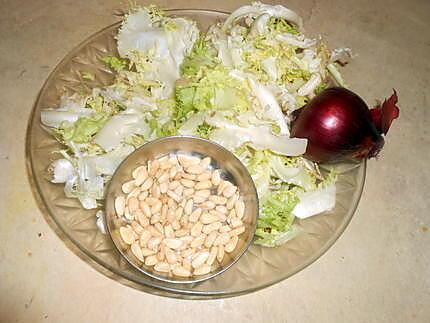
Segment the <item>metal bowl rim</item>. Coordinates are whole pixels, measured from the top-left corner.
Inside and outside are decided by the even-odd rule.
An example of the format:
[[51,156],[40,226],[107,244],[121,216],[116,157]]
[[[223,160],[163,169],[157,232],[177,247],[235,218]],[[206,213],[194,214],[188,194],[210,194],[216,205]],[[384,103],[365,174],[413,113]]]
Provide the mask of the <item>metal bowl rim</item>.
[[[223,273],[234,265],[245,253],[251,245],[255,235],[259,213],[259,201],[257,192],[254,181],[246,168],[240,160],[230,151],[218,143],[203,138],[187,135],[177,135],[173,136],[161,137],[145,143],[130,154],[124,159],[116,169],[109,182],[106,190],[103,216],[105,224],[106,224],[107,232],[115,247],[124,259],[131,265],[142,273],[155,279],[169,283],[180,284],[191,284],[201,282],[215,277]],[[255,217],[255,221],[251,228],[250,237],[243,248],[231,262],[220,270],[194,279],[188,279],[176,280],[157,275],[150,271],[138,266],[132,261],[129,258],[118,245],[112,234],[113,229],[110,225],[110,221],[108,221],[107,202],[117,173],[119,173],[122,168],[133,156],[141,153],[150,146],[156,145],[161,143],[164,141],[179,141],[183,139],[187,139],[193,141],[200,141],[205,143],[205,144],[214,146],[223,151],[226,152],[227,156],[238,163],[246,175],[245,180],[252,190],[250,194],[254,196],[256,214],[252,215]]]

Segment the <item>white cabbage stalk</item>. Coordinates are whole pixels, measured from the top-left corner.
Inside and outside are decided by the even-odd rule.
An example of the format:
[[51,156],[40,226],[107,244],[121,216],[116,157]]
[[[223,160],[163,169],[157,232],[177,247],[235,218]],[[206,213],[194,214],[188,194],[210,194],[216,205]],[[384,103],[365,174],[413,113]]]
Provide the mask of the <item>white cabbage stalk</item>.
[[164,30],[161,28],[153,28],[151,19],[149,13],[145,10],[139,10],[134,13],[127,15],[119,31],[117,38],[117,46],[119,54],[123,57],[126,57],[131,50],[137,50],[144,51],[155,48],[159,56],[162,52],[164,57],[167,55],[167,40],[164,36]]
[[290,166],[285,165],[280,157],[275,157],[275,156],[271,158],[271,166],[275,176],[285,182],[298,175],[300,171],[300,168],[296,167]]
[[293,23],[298,26],[299,30],[301,30],[303,25],[301,17],[299,16],[293,11],[281,5],[273,5],[264,4],[260,2],[255,2],[251,5],[246,5],[239,8],[233,12],[229,16],[224,23],[223,30],[228,30],[233,24],[236,20],[243,17],[248,16],[255,18],[263,14],[267,14],[273,17],[283,18]]
[[127,108],[127,113],[143,113],[157,110],[158,108],[154,98],[150,97],[133,96],[124,102],[124,104]]
[[327,69],[333,77],[339,86],[346,87],[347,87],[344,81],[342,76],[337,68],[334,63],[331,63],[327,65]]
[[246,111],[236,116],[236,120],[237,120],[239,125],[241,126],[245,126],[246,127],[252,125],[264,125],[269,126],[273,124],[273,122],[269,120],[262,120],[258,118],[257,117],[255,112],[253,111]]
[[95,143],[102,147],[105,151],[109,151],[114,149],[122,143],[124,139],[134,134],[140,134],[144,136],[149,136],[151,130],[147,124],[141,116],[137,114],[129,114],[124,112],[113,116],[94,137],[94,143]]
[[122,144],[115,149],[111,151],[104,154],[100,155],[91,156],[87,157],[90,162],[92,162],[95,167],[98,174],[110,175],[111,177],[115,171],[122,161],[130,154],[134,151],[134,147],[126,144]]
[[55,128],[59,128],[63,122],[72,123],[77,121],[80,117],[92,115],[93,111],[94,110],[82,108],[82,110],[78,112],[62,111],[58,109],[54,110],[41,110],[41,122],[46,126]]
[[175,18],[165,17],[161,18],[167,23],[171,23],[175,26],[171,29],[164,27],[158,27],[152,22],[148,12],[144,8],[127,16],[122,25],[117,36],[118,44],[118,52],[123,57],[128,57],[133,61],[133,52],[136,51],[142,53],[151,53],[151,65],[145,73],[146,78],[161,81],[163,84],[163,98],[170,97],[173,93],[175,81],[179,78],[179,67],[183,60],[185,55],[189,54],[193,46],[199,35],[199,31],[195,22],[182,18]]
[[301,87],[298,89],[297,93],[301,96],[306,96],[312,94],[316,88],[321,82],[321,76],[318,74],[313,74],[309,80]]
[[304,49],[303,53],[304,55],[302,61],[303,61],[307,64],[308,70],[312,73],[322,72],[321,71],[321,58],[318,57],[315,49],[313,48],[306,48],[308,49]]
[[241,48],[232,48],[230,51],[231,55],[232,63],[235,68],[243,66],[244,62],[243,57],[242,59],[243,51]]
[[261,170],[252,175],[251,176],[254,182],[257,192],[259,199],[261,199],[269,192],[270,188],[270,171],[264,170],[266,169],[261,169]]
[[62,97],[58,109],[46,109],[41,111],[41,122],[46,126],[50,127],[59,128],[63,122],[72,123],[76,122],[80,117],[88,116],[93,114],[95,110],[85,108],[85,103],[81,99],[76,96],[70,97]]
[[295,138],[289,138],[289,136],[277,136],[273,134],[270,127],[266,126],[257,126],[241,127],[234,124],[219,116],[214,116],[212,117],[207,117],[206,122],[218,128],[212,132],[210,138],[228,149],[233,150],[246,143],[255,148],[261,150],[267,149],[280,154],[288,156],[300,156],[306,151],[307,139]]
[[310,39],[306,38],[302,35],[297,36],[287,33],[279,35],[275,36],[277,40],[287,43],[289,45],[294,46],[300,48],[307,48],[311,47],[315,45],[317,41],[314,39]]
[[229,67],[233,67],[233,60],[232,55],[229,48],[229,41],[227,36],[225,32],[219,28],[219,25],[214,25],[209,28],[208,32],[208,36],[212,41],[213,45],[217,51],[218,58],[225,66]]
[[288,112],[286,111],[291,112],[299,108],[297,102],[296,98],[292,95],[284,85],[270,84],[268,88],[276,97],[281,106],[283,111]]
[[251,78],[248,78],[251,88],[254,94],[257,98],[261,106],[264,111],[264,116],[271,120],[273,120],[280,129],[280,135],[289,135],[289,130],[285,115],[283,114],[281,109],[276,99],[272,93],[263,85],[259,83]]
[[199,36],[199,31],[197,27],[195,22],[182,18],[170,18],[175,24],[175,30],[165,33],[168,40],[170,54],[175,62],[177,67],[183,62],[184,57],[190,53],[195,42]]
[[263,69],[269,76],[272,81],[276,81],[278,78],[278,71],[276,62],[276,58],[272,56],[269,57],[261,61],[261,65]]
[[315,188],[314,178],[307,172],[304,166],[299,164],[294,166],[285,165],[279,157],[272,156],[271,161],[271,165],[274,176],[282,180],[283,182],[299,186],[303,188],[307,191],[314,190]]
[[178,130],[179,135],[191,135],[189,136],[196,135],[197,127],[200,125],[204,122],[205,118],[205,112],[199,112],[201,113],[196,113],[191,116],[188,120],[186,120]]
[[301,219],[304,219],[317,214],[327,211],[331,210],[334,208],[336,200],[336,187],[334,183],[329,186],[312,191],[309,192],[299,193],[298,194],[300,201],[295,207],[292,212],[295,216]]
[[267,24],[269,20],[272,17],[267,13],[263,13],[263,14],[256,18],[254,22],[252,24],[250,30],[250,35],[252,36],[256,36],[264,34],[266,31],[267,33]]
[[103,199],[104,191],[104,181],[102,177],[98,175],[94,165],[89,159],[83,157],[77,159],[76,175],[67,181],[64,188],[65,195],[68,197],[78,198],[82,205],[86,209],[92,209],[97,208],[97,200]]
[[70,180],[74,177],[76,173],[74,167],[70,161],[66,159],[58,159],[51,163],[50,168],[51,173],[52,171],[52,177],[51,182],[54,183],[65,183]]

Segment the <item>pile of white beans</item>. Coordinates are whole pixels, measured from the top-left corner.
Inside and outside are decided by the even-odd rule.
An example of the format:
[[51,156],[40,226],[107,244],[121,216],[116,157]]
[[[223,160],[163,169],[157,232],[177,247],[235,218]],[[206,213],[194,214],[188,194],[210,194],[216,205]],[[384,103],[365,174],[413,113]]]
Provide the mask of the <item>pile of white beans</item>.
[[120,227],[120,237],[130,248],[133,255],[141,262],[159,272],[182,277],[205,275],[216,269],[223,261],[225,253],[232,253],[238,244],[239,236],[246,231],[242,221],[245,210],[245,205],[237,187],[229,181],[222,179],[220,169],[210,169],[211,157],[200,158],[183,154],[175,154],[148,161],[147,165],[140,166],[132,171],[133,179],[121,185],[124,194],[115,197],[115,208],[117,216],[125,218],[129,224]]

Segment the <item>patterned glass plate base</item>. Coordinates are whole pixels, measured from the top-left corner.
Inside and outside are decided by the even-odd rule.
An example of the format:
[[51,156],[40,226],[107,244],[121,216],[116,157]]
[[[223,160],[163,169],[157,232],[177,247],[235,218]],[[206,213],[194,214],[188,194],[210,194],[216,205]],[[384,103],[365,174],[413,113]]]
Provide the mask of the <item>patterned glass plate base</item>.
[[[272,285],[300,271],[318,258],[337,240],[348,224],[356,208],[361,195],[365,177],[365,163],[336,165],[339,176],[335,210],[297,222],[302,231],[297,237],[278,248],[265,248],[254,246],[231,268],[221,275],[207,281],[195,284],[172,284],[156,280],[146,276],[129,265],[115,249],[109,236],[101,234],[96,225],[95,210],[83,210],[77,200],[65,198],[62,184],[52,184],[47,179],[47,167],[55,156],[51,153],[62,148],[40,125],[40,109],[57,107],[61,96],[89,90],[93,87],[107,85],[113,80],[114,74],[99,59],[107,54],[117,54],[114,36],[119,26],[118,22],[102,30],[85,41],[62,60],[48,78],[38,97],[28,124],[26,148],[27,168],[34,195],[47,221],[60,237],[72,251],[103,274],[124,284],[140,290],[163,296],[198,299],[218,298],[244,294]],[[197,21],[201,30],[205,30],[208,26],[216,21],[225,19],[227,13],[205,10],[171,10],[168,14],[188,17]],[[82,71],[96,75],[94,80],[82,79]]]

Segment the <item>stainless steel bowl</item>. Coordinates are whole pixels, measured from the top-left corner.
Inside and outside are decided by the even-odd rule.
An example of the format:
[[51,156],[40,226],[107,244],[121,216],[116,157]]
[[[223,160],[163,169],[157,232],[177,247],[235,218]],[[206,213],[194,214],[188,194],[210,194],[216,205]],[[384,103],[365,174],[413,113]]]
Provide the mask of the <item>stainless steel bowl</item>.
[[[230,152],[221,146],[213,142],[195,137],[181,136],[173,136],[161,138],[145,144],[127,157],[117,169],[110,182],[105,199],[105,219],[109,233],[116,247],[125,259],[133,266],[143,273],[159,280],[174,283],[194,283],[209,279],[222,273],[230,267],[243,255],[250,245],[254,236],[258,214],[258,199],[256,189],[252,179],[244,165]],[[120,227],[131,222],[123,218],[116,217],[114,206],[115,197],[122,194],[121,187],[124,182],[132,179],[131,171],[138,166],[145,164],[150,160],[161,157],[170,153],[183,153],[196,156],[211,157],[212,161],[211,167],[221,169],[223,178],[232,182],[238,187],[245,202],[245,215],[243,219],[246,230],[239,237],[238,245],[232,253],[225,255],[223,261],[216,269],[205,275],[187,278],[183,278],[157,272],[150,267],[143,264],[131,253],[129,246],[122,241],[119,232]]]

